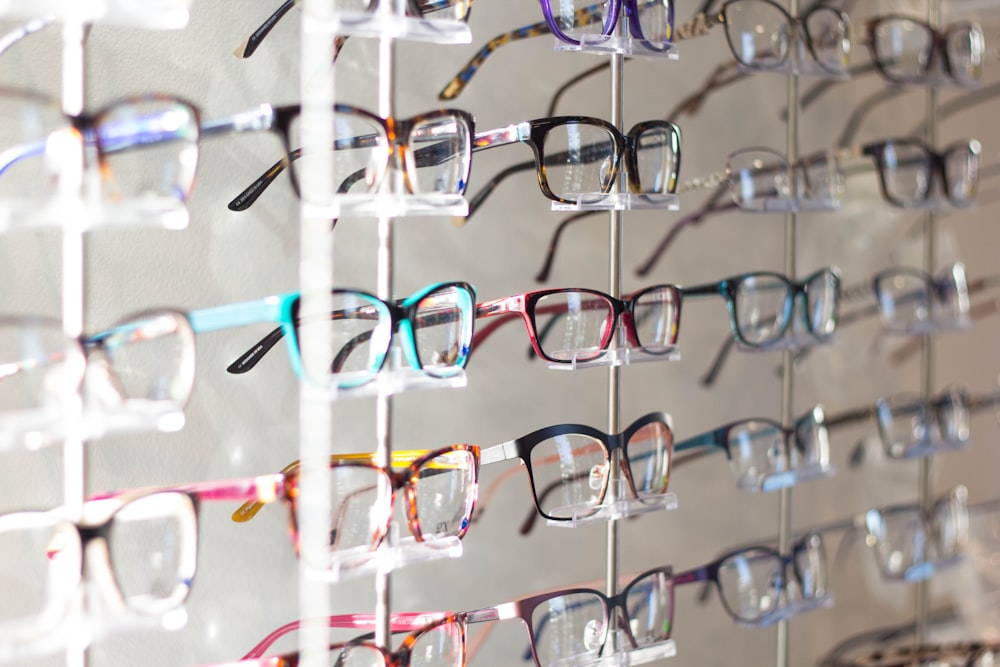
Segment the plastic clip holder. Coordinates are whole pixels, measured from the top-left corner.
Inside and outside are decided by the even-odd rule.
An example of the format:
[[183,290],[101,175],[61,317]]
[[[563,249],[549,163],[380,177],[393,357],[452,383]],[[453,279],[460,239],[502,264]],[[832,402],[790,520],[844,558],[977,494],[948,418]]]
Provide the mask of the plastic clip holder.
[[[388,396],[414,390],[431,389],[454,389],[467,387],[468,381],[465,369],[459,369],[447,377],[434,377],[421,370],[412,368],[403,361],[402,349],[395,342],[389,352],[389,356],[382,370],[371,380],[368,372],[354,373],[341,373],[336,376],[338,386],[331,387],[329,398],[338,400],[351,398],[381,396]],[[351,387],[353,375],[357,375],[357,386]]]
[[834,467],[828,464],[813,464],[782,471],[755,475],[743,474],[737,482],[737,486],[741,491],[760,492],[771,492],[792,487],[800,483],[833,476],[836,472]]
[[69,220],[75,228],[84,231],[107,227],[155,227],[171,230],[182,230],[188,228],[189,216],[186,205],[174,199],[140,198],[113,203],[109,202],[91,203],[76,195],[58,194],[42,202],[29,199],[16,200],[8,199],[0,201],[0,233],[24,229],[66,226]]
[[737,622],[742,626],[754,628],[762,628],[771,626],[784,620],[816,610],[833,607],[834,601],[833,595],[825,595],[820,597],[805,599],[797,599],[780,607],[756,622]]
[[679,198],[673,194],[647,193],[584,193],[576,195],[576,203],[571,204],[553,201],[551,207],[552,211],[579,211],[644,210],[660,210],[675,211],[679,210]]
[[415,195],[408,194],[378,193],[376,194],[348,194],[336,195],[328,206],[306,205],[310,208],[315,208],[318,216],[334,218],[355,216],[363,217],[443,216],[450,217],[466,217],[469,211],[467,200],[461,195],[432,193]]
[[548,510],[550,515],[567,516],[571,518],[560,520],[547,520],[548,525],[573,528],[586,525],[631,517],[658,511],[677,509],[678,505],[676,494],[669,492],[659,495],[644,496],[638,499],[631,497],[631,492],[626,486],[625,479],[619,478],[613,500],[607,499],[612,495],[609,488],[604,504],[597,506],[585,503],[558,507]]
[[163,30],[181,29],[189,23],[191,0],[33,0],[29,2],[14,0],[0,0],[0,17],[21,19],[52,18],[64,22],[102,23],[130,27]]
[[453,536],[425,539],[421,542],[411,536],[399,538],[399,525],[393,521],[381,545],[375,551],[363,546],[330,552],[329,562],[322,567],[310,566],[310,576],[322,581],[332,583],[362,576],[374,574],[383,575],[412,564],[427,562],[447,558],[461,558],[463,551],[462,541],[457,537]]
[[333,14],[320,20],[321,28],[333,35],[350,35],[375,38],[383,37],[441,44],[471,44],[472,36],[471,31],[466,22],[452,19],[431,19],[408,16],[405,11],[405,3],[383,0],[374,12],[339,11],[334,8]]
[[628,365],[644,362],[664,362],[680,360],[680,352],[675,346],[661,353],[653,353],[634,347],[619,347],[617,348],[610,348],[597,358],[580,360],[580,355],[589,357],[594,354],[594,350],[557,351],[551,353],[552,356],[562,359],[571,359],[569,363],[548,362],[548,368],[559,370],[573,370],[596,367],[612,367]]
[[[676,643],[672,640],[667,640],[649,646],[633,649],[617,651],[609,655],[596,656],[592,653],[583,654],[549,662],[550,667],[625,667],[646,664],[651,662],[676,656]],[[609,632],[605,647],[616,646],[628,646],[630,642],[623,630],[615,630]]]
[[627,56],[659,58],[674,60],[679,58],[676,45],[670,42],[663,42],[633,38],[629,36],[606,36],[598,34],[585,34],[580,37],[580,44],[573,44],[556,39],[554,45],[554,51],[589,53],[597,55],[620,54]]

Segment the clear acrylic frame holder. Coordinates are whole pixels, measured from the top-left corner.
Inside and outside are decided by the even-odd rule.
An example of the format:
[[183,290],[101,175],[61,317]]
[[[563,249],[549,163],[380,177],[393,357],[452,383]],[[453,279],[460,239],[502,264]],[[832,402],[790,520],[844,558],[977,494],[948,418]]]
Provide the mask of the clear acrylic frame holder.
[[329,583],[333,583],[367,575],[384,575],[413,564],[428,562],[448,558],[460,558],[463,553],[463,546],[459,537],[451,536],[418,541],[412,536],[401,538],[399,534],[399,525],[394,522],[389,525],[389,530],[381,545],[373,551],[363,546],[330,553],[329,561],[320,565],[308,564],[311,578]]
[[570,212],[575,211],[612,211],[635,210],[655,210],[676,211],[680,210],[679,199],[675,194],[634,193],[582,193],[576,195],[576,203],[568,203],[553,201],[551,207],[552,211]]
[[[675,657],[677,653],[675,640],[666,640],[652,645],[633,649],[615,651],[610,655],[596,657],[591,654],[585,654],[548,662],[548,667],[626,667],[645,664],[659,660]],[[609,631],[605,646],[629,646],[629,640],[626,634],[621,630]]]
[[26,3],[15,0],[0,0],[0,17],[20,19],[50,18],[58,21],[84,23],[100,23],[147,29],[166,30],[180,29],[186,26],[190,17],[190,7],[193,0],[32,0]]
[[[403,355],[398,343],[394,341],[384,366],[371,381],[352,387],[342,387],[333,386],[326,390],[329,398],[333,400],[340,400],[364,397],[389,396],[415,390],[434,389],[454,389],[467,387],[468,381],[467,375],[464,369],[458,370],[455,374],[444,377],[433,377],[422,371],[412,368],[404,362]],[[350,374],[341,373],[337,376],[341,382],[349,379]]]
[[[615,494],[606,493],[604,504],[596,506],[583,503],[554,508],[548,512],[554,514],[569,515],[569,519],[559,520],[547,519],[547,525],[568,528],[572,528],[626,518],[659,511],[678,509],[677,495],[670,491],[660,495],[643,497],[642,499],[633,498],[623,478],[620,475],[616,481],[617,485]],[[610,495],[613,499],[609,500]]]
[[762,474],[751,477],[743,474],[737,482],[737,488],[742,491],[767,493],[795,486],[800,483],[831,477],[837,472],[834,467],[828,464],[813,464],[806,466],[799,466],[795,468],[779,472]]
[[314,17],[320,29],[335,35],[398,39],[427,42],[438,44],[471,44],[472,34],[466,22],[453,19],[429,19],[409,16],[405,10],[405,1],[397,0],[380,0],[375,11],[366,12],[334,10],[332,16]]
[[833,595],[825,595],[816,598],[806,599],[799,599],[784,605],[756,622],[736,622],[740,626],[751,628],[766,628],[794,617],[820,609],[826,609],[832,607],[834,603]]

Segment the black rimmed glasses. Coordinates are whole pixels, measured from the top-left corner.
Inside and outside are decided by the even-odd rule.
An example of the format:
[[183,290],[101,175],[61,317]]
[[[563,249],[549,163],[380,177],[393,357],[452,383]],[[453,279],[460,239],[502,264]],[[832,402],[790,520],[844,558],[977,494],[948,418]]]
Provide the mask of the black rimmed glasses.
[[113,616],[118,614],[154,619],[178,608],[188,598],[197,564],[198,521],[196,500],[188,494],[172,492],[139,493],[84,502],[82,519],[73,520],[58,510],[17,512],[0,516],[0,560],[16,567],[22,576],[5,584],[5,595],[17,599],[17,614],[13,617],[6,615],[0,625],[6,640],[29,642],[43,637],[63,620],[82,581],[92,584],[104,608]]
[[969,522],[967,490],[964,486],[958,486],[935,502],[928,510],[910,504],[869,510],[864,516],[868,537],[867,543],[871,546],[882,576],[888,579],[911,581],[926,579],[936,570],[954,564],[964,556],[968,540]]
[[[715,283],[681,288],[683,297],[721,296],[726,300],[732,334],[736,342],[750,348],[767,348],[777,345],[791,330],[797,335],[801,333],[814,342],[828,339],[836,328],[839,305],[840,281],[839,272],[827,267],[798,282],[779,274],[771,272],[754,272],[728,278]],[[794,317],[797,305],[800,317]]]
[[714,582],[726,612],[738,623],[751,626],[769,625],[804,611],[824,605],[828,601],[826,555],[821,534],[809,533],[793,544],[790,554],[784,555],[771,547],[759,546],[738,549],[727,553],[709,564],[674,575],[674,586],[697,582]]
[[887,80],[901,84],[926,83],[935,76],[945,81],[965,86],[974,85],[980,81],[985,53],[985,39],[980,25],[964,22],[947,25],[944,30],[936,30],[924,21],[901,15],[887,15],[871,19],[865,26],[874,66]]
[[539,290],[481,303],[476,306],[476,318],[498,317],[497,321],[480,328],[472,343],[478,347],[498,327],[519,317],[524,322],[535,353],[546,361],[563,364],[600,359],[607,352],[621,323],[629,346],[639,348],[646,353],[667,355],[674,351],[679,329],[681,293],[677,287],[670,285],[656,285],[618,299],[600,291],[578,288]]
[[239,129],[269,129],[279,132],[284,142],[285,156],[234,198],[228,205],[232,211],[246,210],[287,167],[295,193],[308,202],[323,205],[331,203],[307,191],[302,186],[317,160],[324,168],[332,162],[333,187],[337,195],[378,192],[394,169],[401,170],[405,192],[414,195],[464,195],[470,171],[474,118],[465,111],[453,109],[436,110],[408,118],[383,118],[354,106],[339,104],[333,108],[333,146],[329,147],[304,145],[301,136],[301,108],[297,105],[263,109],[254,126],[240,127],[240,116],[217,121],[212,131]]
[[524,171],[535,170],[542,193],[550,199],[565,204],[579,204],[582,196],[610,193],[618,183],[619,170],[624,168],[628,192],[657,196],[673,193],[676,187],[681,155],[681,130],[671,122],[654,120],[636,124],[625,135],[607,121],[598,118],[577,116],[562,116],[525,121],[503,128],[475,133],[473,151],[520,142],[531,146],[535,160],[508,167],[486,184],[469,202],[469,218],[505,177]]
[[589,426],[578,424],[562,424],[541,429],[512,441],[482,450],[481,461],[483,465],[503,460],[520,459],[527,469],[537,512],[550,521],[566,521],[597,512],[604,501],[608,489],[614,452],[619,450],[621,470],[632,496],[639,501],[659,502],[668,486],[674,436],[667,415],[661,412],[654,412],[641,417],[619,434],[608,434]]
[[724,450],[740,489],[768,491],[788,486],[795,482],[824,474],[829,465],[829,442],[823,409],[817,405],[788,428],[769,418],[753,418],[734,421],[700,435],[676,443],[673,450],[679,453],[688,450],[706,448],[720,448]]

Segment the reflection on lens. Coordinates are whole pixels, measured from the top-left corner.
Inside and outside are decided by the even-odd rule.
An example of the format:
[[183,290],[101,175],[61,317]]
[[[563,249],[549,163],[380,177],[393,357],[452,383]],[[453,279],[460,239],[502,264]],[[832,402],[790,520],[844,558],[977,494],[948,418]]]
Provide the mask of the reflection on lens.
[[898,82],[905,83],[925,76],[930,65],[933,51],[933,35],[929,27],[918,21],[900,17],[893,18],[877,22],[871,34],[872,45],[876,60],[887,77]]
[[737,330],[746,344],[757,346],[774,342],[782,336],[787,326],[790,307],[790,285],[778,276],[764,275],[753,275],[742,280],[737,287],[735,298],[735,311]]
[[644,426],[631,435],[626,445],[629,468],[637,496],[641,499],[645,496],[660,496],[666,492],[669,480],[669,470],[673,441],[672,433],[666,423],[654,422]]
[[777,5],[761,0],[745,0],[724,5],[726,35],[733,53],[742,65],[755,69],[773,69],[781,66],[787,59],[790,46],[790,26],[788,17]]
[[464,632],[461,624],[456,622],[447,622],[421,634],[411,648],[409,667],[465,667],[464,641]]
[[547,518],[566,519],[579,515],[585,516],[603,501],[608,477],[608,454],[603,442],[591,437],[579,434],[567,434],[550,438],[536,445],[531,451],[530,460],[532,482],[540,512]]
[[187,597],[194,572],[197,536],[192,499],[181,493],[159,493],[133,500],[124,506],[115,514],[108,537],[108,545],[111,563],[120,592],[130,609],[149,615],[159,614],[175,607]]
[[769,420],[745,420],[731,428],[727,435],[726,444],[730,457],[730,462],[737,479],[752,482],[768,475],[789,470],[789,465],[784,432],[780,425]]
[[331,490],[331,506],[332,524],[330,534],[330,551],[339,551],[356,548],[375,549],[385,535],[391,515],[393,495],[390,481],[384,472],[369,466],[341,463],[330,467]]
[[850,51],[851,47],[850,28],[839,12],[832,8],[826,7],[821,7],[816,10],[808,13],[805,19],[805,27],[813,54],[817,62],[825,71],[836,74],[845,73],[848,65]]
[[562,660],[570,664],[578,664],[568,659],[595,655],[601,650],[606,639],[608,627],[607,611],[603,599],[596,594],[581,592],[554,596],[538,605],[531,614],[531,629],[539,665],[562,664]]
[[469,346],[472,341],[472,312],[474,305],[468,290],[451,285],[432,292],[418,302],[413,317],[413,332],[420,364],[427,373],[435,377],[445,377],[455,374],[463,368],[469,356]]
[[438,456],[421,466],[415,487],[417,516],[422,540],[463,535],[468,528],[475,497],[475,485],[476,475],[474,454],[468,451],[452,451]]
[[628,612],[629,630],[638,647],[646,646],[669,640],[672,629],[673,581],[671,572],[660,570],[632,583],[627,590],[625,606]]
[[614,311],[611,302],[604,296],[597,293],[581,290],[567,290],[543,295],[535,302],[533,312],[536,331],[546,330],[544,338],[539,334],[538,343],[547,359],[558,361],[582,361],[595,359],[603,354],[613,334],[611,325],[614,320]]
[[309,356],[302,356],[307,375],[327,385],[330,373],[340,374],[336,382],[341,388],[363,384],[373,379],[383,364],[391,341],[392,330],[391,315],[386,305],[379,300],[365,293],[346,291],[335,291],[332,297],[332,315],[295,315],[300,351],[302,338],[310,333],[304,330],[310,326],[330,328],[331,362],[320,367],[311,367]]
[[745,622],[754,623],[761,620],[778,607],[784,584],[782,563],[777,554],[765,549],[749,549],[726,559],[719,566],[718,576],[723,602],[732,615]]
[[547,4],[547,8],[554,21],[555,26],[554,34],[561,39],[568,42],[578,44],[585,35],[606,35],[611,34],[613,17],[612,10],[617,0],[606,0],[595,2],[591,0],[542,0]]
[[663,287],[649,290],[637,296],[633,304],[632,316],[638,342],[642,349],[651,353],[665,353],[674,349],[678,334],[680,299],[676,289]]
[[105,197],[115,200],[143,199],[152,201],[185,202],[193,186],[198,159],[199,124],[196,112],[188,105],[175,100],[153,99],[117,104],[97,120],[97,143],[107,168],[102,171],[102,191]]
[[411,133],[407,156],[413,166],[409,171],[416,174],[417,182],[410,184],[415,194],[427,194],[432,193],[454,195],[464,193],[471,161],[470,128],[463,118],[447,114],[414,123]]
[[552,193],[558,197],[574,201],[581,195],[609,192],[617,173],[618,163],[617,147],[613,133],[603,126],[573,121],[554,127],[545,135],[543,147],[544,157],[543,165],[547,184]]

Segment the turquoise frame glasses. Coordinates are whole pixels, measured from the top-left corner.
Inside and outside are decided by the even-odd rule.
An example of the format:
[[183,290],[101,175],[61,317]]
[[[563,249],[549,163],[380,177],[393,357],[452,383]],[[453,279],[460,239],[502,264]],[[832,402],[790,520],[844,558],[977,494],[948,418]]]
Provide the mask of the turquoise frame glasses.
[[[475,289],[467,283],[455,281],[432,284],[404,299],[388,302],[364,291],[349,289],[332,289],[333,308],[329,315],[335,351],[327,376],[317,377],[307,372],[302,360],[299,341],[299,328],[318,318],[300,313],[301,298],[297,291],[255,300],[188,312],[188,318],[195,333],[269,322],[279,325],[226,368],[230,373],[241,374],[251,370],[270,349],[284,337],[293,370],[299,379],[343,389],[361,386],[373,380],[385,365],[395,334],[403,329],[402,349],[408,364],[414,369],[436,378],[456,376],[466,366],[471,349],[476,296]],[[427,343],[432,334],[428,330],[433,327],[435,336],[445,333],[444,344],[437,349]],[[361,352],[366,352],[365,363],[359,363]]]

